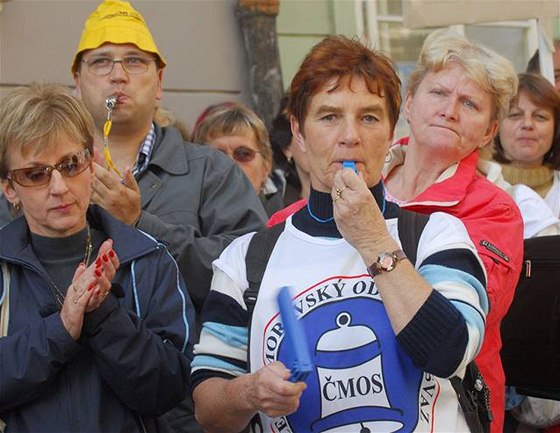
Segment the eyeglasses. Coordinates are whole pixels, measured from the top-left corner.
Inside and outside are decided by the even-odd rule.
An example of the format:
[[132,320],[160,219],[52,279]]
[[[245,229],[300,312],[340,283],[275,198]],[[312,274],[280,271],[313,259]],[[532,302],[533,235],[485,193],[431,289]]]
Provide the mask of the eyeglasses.
[[91,159],[91,155],[88,149],[83,150],[71,155],[55,165],[46,165],[12,170],[8,173],[7,178],[24,187],[36,187],[45,185],[49,183],[51,179],[53,170],[57,170],[64,178],[71,178],[80,174],[86,170]]
[[240,146],[235,148],[232,154],[233,159],[237,162],[243,163],[247,163],[253,161],[257,153],[262,153],[260,152],[244,146]]
[[102,76],[110,74],[114,67],[115,63],[120,63],[127,73],[137,75],[145,73],[147,71],[150,63],[156,59],[150,57],[136,56],[127,56],[120,59],[113,59],[109,57],[92,57],[88,59],[82,59],[83,62],[86,63],[88,71],[92,74]]

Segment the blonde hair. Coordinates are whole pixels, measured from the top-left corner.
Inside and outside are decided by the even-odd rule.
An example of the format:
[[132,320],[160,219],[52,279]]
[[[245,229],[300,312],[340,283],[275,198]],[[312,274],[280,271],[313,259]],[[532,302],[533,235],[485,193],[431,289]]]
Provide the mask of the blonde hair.
[[203,144],[208,142],[209,140],[220,136],[242,134],[248,131],[252,132],[254,136],[259,150],[264,160],[271,165],[272,163],[272,151],[269,139],[268,132],[264,123],[253,111],[246,106],[242,104],[234,102],[227,102],[208,107],[201,115],[197,121],[193,132],[192,141]]
[[173,112],[161,106],[157,106],[154,111],[153,121],[162,127],[173,126],[180,132],[181,136],[185,141],[189,141],[191,135],[186,125],[182,122],[178,120]]
[[33,83],[28,87],[18,87],[2,100],[0,111],[0,178],[5,178],[10,170],[8,157],[13,150],[18,151],[23,154],[29,152],[36,154],[53,149],[59,144],[59,139],[63,134],[77,143],[81,143],[93,154],[93,137],[94,125],[92,117],[81,101],[76,98],[67,87],[57,84],[45,84]]
[[428,72],[439,72],[452,63],[458,64],[464,68],[468,76],[472,80],[493,97],[493,107],[492,120],[499,120],[507,113],[510,99],[517,93],[518,79],[514,67],[509,60],[485,46],[474,43],[450,30],[442,29],[433,32],[426,38],[422,47],[416,67],[409,80],[407,90],[409,94],[414,95],[420,83]]

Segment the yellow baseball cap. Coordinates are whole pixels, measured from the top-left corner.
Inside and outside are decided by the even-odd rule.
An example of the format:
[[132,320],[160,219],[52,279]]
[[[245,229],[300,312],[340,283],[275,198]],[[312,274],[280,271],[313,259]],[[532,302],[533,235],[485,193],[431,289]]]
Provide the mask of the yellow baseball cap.
[[134,44],[141,50],[155,54],[158,58],[158,63],[160,67],[165,67],[166,63],[164,59],[161,55],[142,15],[132,7],[130,3],[126,1],[114,0],[104,0],[95,11],[90,14],[85,23],[77,51],[74,57],[71,70],[74,75],[78,67],[78,59],[83,51],[97,48],[105,43],[124,44]]

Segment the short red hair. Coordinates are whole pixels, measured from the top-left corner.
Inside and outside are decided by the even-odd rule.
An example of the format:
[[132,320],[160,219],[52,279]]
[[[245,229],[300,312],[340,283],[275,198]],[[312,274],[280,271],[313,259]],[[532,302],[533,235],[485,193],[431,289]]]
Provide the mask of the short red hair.
[[347,79],[362,78],[371,93],[378,95],[386,100],[392,130],[398,119],[402,102],[401,91],[401,82],[396,73],[393,62],[386,56],[366,46],[357,40],[338,35],[339,36],[329,36],[314,46],[305,58],[292,81],[290,95],[287,110],[298,122],[302,128],[306,117],[309,104],[312,97],[329,82],[336,78],[336,82],[331,91],[335,90]]

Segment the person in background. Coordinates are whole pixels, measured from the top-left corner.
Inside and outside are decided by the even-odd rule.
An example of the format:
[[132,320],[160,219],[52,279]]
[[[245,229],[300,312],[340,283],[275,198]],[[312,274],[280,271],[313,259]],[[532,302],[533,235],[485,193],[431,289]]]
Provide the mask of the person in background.
[[[285,107],[288,102],[288,96],[285,96],[282,101],[281,109],[277,116],[273,121],[271,132],[271,141],[275,160],[278,166],[283,168],[284,172],[286,173],[287,185],[284,202],[285,207],[272,214],[267,222],[267,226],[271,227],[285,220],[286,218],[305,206],[309,195],[310,183],[309,166],[306,155],[302,152],[291,132],[291,127]],[[289,190],[293,190],[292,194]]]
[[546,202],[556,217],[560,217],[560,97],[554,90],[552,85],[544,78],[538,75],[528,74],[519,74],[519,89],[516,95],[511,100],[507,113],[500,123],[499,133],[494,140],[493,158],[496,162],[500,163],[505,180],[514,185],[525,184],[537,192]]
[[[215,273],[211,291],[203,313],[203,328],[192,365],[196,415],[206,432],[242,432],[255,416],[251,432],[278,431],[386,432],[403,431],[465,432],[468,428],[457,398],[448,378],[463,371],[481,346],[487,309],[484,270],[462,222],[444,212],[431,215],[418,242],[416,268],[404,255],[396,225],[397,205],[385,202],[381,171],[400,110],[400,83],[391,60],[354,39],[331,35],[314,46],[293,78],[288,109],[294,134],[309,162],[311,185],[308,205],[288,218],[268,260],[253,315],[249,316],[243,294],[248,288],[245,257],[252,234],[236,239],[214,263]],[[289,350],[285,342],[276,301],[277,288],[291,285],[293,299],[315,367],[304,381],[290,382]],[[355,161],[359,174],[342,166],[345,160]]]
[[0,111],[0,178],[4,195],[13,206],[21,209],[23,215],[0,230],[0,258],[3,274],[0,299],[9,306],[0,314],[8,314],[7,336],[0,338],[0,416],[7,424],[7,432],[161,432],[157,416],[179,403],[190,390],[190,363],[194,338],[194,309],[177,265],[165,247],[147,235],[124,224],[96,205],[90,205],[94,177],[93,150],[93,121],[83,104],[65,87],[51,83],[13,89],[2,101]]
[[288,206],[302,199],[307,199],[310,188],[309,169],[305,154],[302,153],[299,147],[295,142],[291,130],[290,122],[286,112],[286,107],[288,100],[288,94],[282,98],[280,110],[277,115],[273,120],[272,125],[269,132],[275,166],[283,172],[287,183],[284,195],[284,206]]
[[154,120],[154,111],[162,96],[163,73],[166,64],[155,43],[143,18],[128,2],[106,0],[87,19],[72,65],[77,91],[93,116],[96,125],[95,144],[99,154],[103,154],[107,115],[106,98],[116,97],[116,103],[111,113],[112,125],[108,138],[108,146],[112,161],[122,177],[112,170],[108,161],[98,159],[94,187],[93,202],[99,204],[120,220],[149,233],[167,245],[179,264],[196,307],[199,312],[209,290],[212,274],[211,263],[235,237],[262,226],[265,215],[258,200],[249,194],[250,186],[235,164],[218,152],[192,144],[185,144],[175,127],[160,127]]
[[446,30],[432,32],[425,40],[415,69],[409,80],[404,108],[404,112],[410,127],[410,136],[400,140],[390,150],[383,170],[388,200],[398,203],[406,209],[422,213],[446,212],[459,218],[464,223],[485,266],[488,281],[487,290],[491,308],[486,320],[484,343],[475,360],[490,389],[490,401],[494,419],[491,425],[492,433],[502,433],[505,403],[505,379],[500,357],[501,340],[500,323],[511,304],[521,268],[523,248],[523,222],[518,207],[509,195],[477,172],[479,150],[490,143],[497,129],[499,120],[507,110],[508,102],[517,89],[517,78],[514,68],[508,60],[493,51]]
[[282,208],[282,200],[284,185],[284,181],[278,173],[272,172],[272,151],[267,130],[263,122],[254,111],[241,103],[233,102],[225,102],[207,108],[199,117],[195,125],[192,137],[193,142],[208,145],[228,155],[243,171],[253,186],[255,193],[258,194],[268,215],[273,213]]

